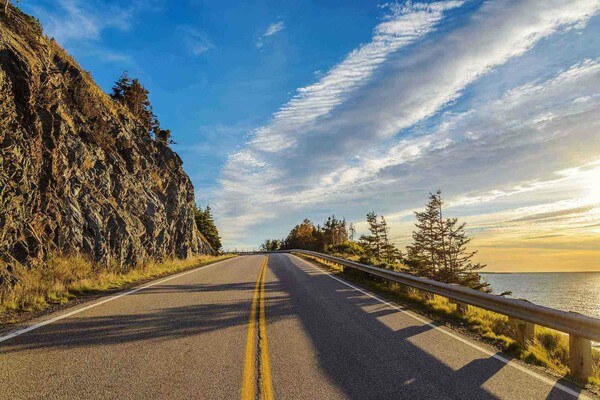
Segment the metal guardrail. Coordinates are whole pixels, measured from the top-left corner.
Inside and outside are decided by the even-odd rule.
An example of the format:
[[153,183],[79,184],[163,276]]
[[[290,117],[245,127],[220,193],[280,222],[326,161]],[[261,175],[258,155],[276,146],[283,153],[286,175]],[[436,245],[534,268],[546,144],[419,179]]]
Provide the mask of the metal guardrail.
[[445,297],[460,305],[465,304],[492,311],[513,318],[516,323],[522,325],[518,328],[525,333],[519,342],[526,347],[526,339],[533,340],[534,324],[570,334],[570,364],[571,374],[581,378],[585,378],[591,375],[591,341],[600,342],[600,319],[595,318],[572,312],[568,312],[538,305],[522,300],[507,298],[497,295],[485,293],[458,285],[443,283],[428,279],[366,265],[346,259],[308,250],[295,249],[291,250],[268,252],[234,252],[241,255],[252,254],[285,253],[298,253],[320,258],[326,260],[423,291]]

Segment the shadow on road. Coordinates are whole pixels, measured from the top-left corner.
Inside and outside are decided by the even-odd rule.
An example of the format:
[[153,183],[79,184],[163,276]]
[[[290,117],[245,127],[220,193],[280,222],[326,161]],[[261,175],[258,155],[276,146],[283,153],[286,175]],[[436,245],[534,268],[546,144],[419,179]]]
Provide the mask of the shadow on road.
[[[11,353],[29,349],[70,348],[86,346],[104,346],[120,343],[149,340],[172,339],[200,334],[239,325],[247,325],[252,295],[256,282],[246,282],[241,284],[215,285],[169,285],[145,289],[134,294],[160,294],[173,293],[248,290],[247,300],[226,302],[208,302],[192,305],[151,309],[138,314],[122,314],[105,316],[68,318],[48,325],[41,329],[0,344],[0,353]],[[274,298],[269,311],[274,316],[290,313],[289,300],[286,295],[283,299]],[[280,291],[278,283],[267,283],[265,287],[266,291]]]
[[[433,349],[435,354],[444,354],[444,359],[460,365],[460,360],[469,359],[460,354],[451,354],[458,346],[452,346],[451,339],[438,332],[433,332],[433,327],[415,320],[403,323],[407,326],[392,329],[381,321],[400,311],[385,307],[378,301],[349,288],[344,288],[329,277],[304,265],[290,255],[273,255],[270,265],[282,288],[288,295],[293,314],[300,320],[305,331],[311,339],[321,367],[349,399],[385,399],[389,398],[424,399],[445,398],[468,399],[494,399],[498,397],[482,386],[507,365],[494,357],[486,357],[482,352],[479,357],[459,367],[451,366],[423,348],[422,343],[426,340],[428,350]],[[277,301],[274,301],[275,308],[272,314],[270,302],[267,317],[270,321],[277,319]],[[553,399],[572,398],[558,389]],[[296,285],[298,279],[310,279],[310,285]],[[291,279],[290,274],[296,275],[295,279]],[[510,386],[513,382],[505,382]]]
[[546,400],[556,400],[563,399],[565,398],[565,394],[563,390],[559,389],[558,386],[560,384],[564,385],[570,388],[579,394],[582,392],[581,388],[575,387],[566,380],[564,379],[559,379],[554,386],[546,398]]

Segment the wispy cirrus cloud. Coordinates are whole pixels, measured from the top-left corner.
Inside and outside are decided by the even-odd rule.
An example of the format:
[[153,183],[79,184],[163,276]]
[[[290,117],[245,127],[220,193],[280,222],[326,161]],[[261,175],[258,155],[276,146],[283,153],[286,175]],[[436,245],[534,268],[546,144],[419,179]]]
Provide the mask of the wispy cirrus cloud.
[[137,0],[125,3],[116,1],[80,0],[64,0],[59,2],[48,0],[41,0],[36,2],[24,2],[21,6],[24,10],[33,14],[42,21],[45,33],[52,37],[72,52],[94,56],[103,61],[129,64],[133,63],[131,56],[114,50],[103,44],[103,36],[106,32],[115,31],[125,32],[131,30],[135,22],[135,18],[138,13],[144,10],[158,10],[162,5],[162,0],[151,0],[142,2]]
[[[598,97],[591,90],[598,85],[597,60],[585,60],[567,67],[547,81],[514,85],[508,81],[501,99],[470,105],[470,109],[451,109],[476,82],[482,82],[497,69],[528,52],[539,43],[555,34],[564,35],[574,29],[584,29],[588,20],[598,12],[599,4],[583,0],[539,2],[522,0],[509,3],[492,0],[461,14],[462,2],[412,3],[390,6],[387,16],[373,31],[372,41],[355,49],[314,84],[298,89],[297,94],[275,114],[269,123],[257,129],[244,148],[230,155],[221,175],[221,188],[215,206],[226,237],[234,244],[246,240],[249,227],[255,230],[270,223],[271,219],[314,209],[342,209],[349,213],[377,208],[408,215],[411,208],[421,203],[427,192],[438,187],[448,188],[452,199],[474,192],[487,193],[522,182],[542,179],[565,166],[589,161],[600,144],[592,140],[578,161],[569,160],[568,152],[547,161],[545,172],[535,163],[556,152],[564,138],[577,140],[588,135],[590,127],[597,126]],[[442,32],[435,33],[447,18],[460,18]],[[393,206],[394,199],[402,199],[404,207]],[[540,148],[532,156],[532,148]]]
[[277,21],[279,22],[272,23],[267,29],[263,36],[266,37],[270,36],[284,29],[285,25],[283,21]]
[[265,42],[268,37],[272,36],[281,31],[285,29],[285,24],[283,20],[280,20],[269,25],[266,30],[259,38],[256,43],[256,47],[260,49],[265,45]]
[[44,31],[64,45],[72,41],[95,40],[99,39],[103,31],[108,29],[127,30],[131,27],[133,15],[135,8],[133,4],[126,6],[114,4],[99,4],[95,2],[76,0],[65,0],[58,2],[43,0],[38,4],[31,6],[37,16],[44,21]]
[[215,47],[211,40],[209,39],[208,35],[201,31],[197,29],[190,27],[182,27],[178,30],[180,34],[183,39],[183,42],[187,50],[195,56],[201,55],[206,52]]

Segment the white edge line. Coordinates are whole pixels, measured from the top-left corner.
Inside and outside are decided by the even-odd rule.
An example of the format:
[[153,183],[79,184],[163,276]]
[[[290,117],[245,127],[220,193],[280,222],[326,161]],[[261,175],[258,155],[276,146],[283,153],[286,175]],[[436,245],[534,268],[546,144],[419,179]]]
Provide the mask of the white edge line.
[[558,382],[548,378],[532,370],[474,343],[434,324],[407,310],[399,307],[363,289],[353,285],[341,279],[319,267],[293,254],[292,255],[323,274],[329,277],[386,305],[391,308],[401,312],[411,317],[428,326],[445,334],[506,364],[518,370],[538,379],[547,384],[557,388],[570,395],[582,399],[590,399],[584,393],[580,393]]
[[200,266],[191,270],[167,277],[127,291],[104,299],[86,306],[37,323],[32,325],[9,333],[0,337],[0,343],[4,342],[13,338],[55,322],[72,316],[120,298],[168,281],[196,272],[200,271],[229,260],[236,257],[230,258],[213,263]]

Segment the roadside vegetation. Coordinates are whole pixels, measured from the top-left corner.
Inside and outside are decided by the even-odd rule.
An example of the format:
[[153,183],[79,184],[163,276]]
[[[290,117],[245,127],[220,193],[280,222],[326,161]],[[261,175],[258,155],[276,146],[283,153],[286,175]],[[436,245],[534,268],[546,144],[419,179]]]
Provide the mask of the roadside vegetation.
[[317,251],[339,256],[366,264],[436,280],[441,282],[459,284],[474,289],[486,292],[491,291],[488,283],[484,281],[478,272],[486,265],[473,262],[476,251],[469,251],[467,247],[471,239],[466,235],[464,223],[459,223],[457,218],[445,218],[441,190],[430,195],[424,211],[415,213],[417,221],[415,230],[412,234],[413,241],[405,253],[394,244],[390,236],[390,229],[384,216],[380,216],[371,211],[365,216],[369,232],[356,239],[356,229],[352,223],[348,224],[345,219],[338,219],[334,216],[329,217],[322,225],[315,226],[308,218],[293,228],[284,240],[267,240],[260,246],[263,251],[300,249]]
[[23,313],[40,311],[52,306],[60,305],[82,296],[93,294],[98,294],[128,287],[141,282],[154,279],[233,257],[232,255],[198,255],[183,259],[169,259],[162,262],[151,262],[135,267],[124,269],[118,266],[99,266],[79,256],[49,257],[44,265],[27,267],[17,264],[12,266],[11,275],[0,276],[0,282],[4,279],[12,279],[11,285],[0,285],[0,324],[17,322],[21,317]]

